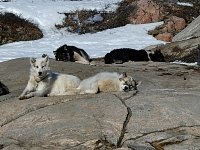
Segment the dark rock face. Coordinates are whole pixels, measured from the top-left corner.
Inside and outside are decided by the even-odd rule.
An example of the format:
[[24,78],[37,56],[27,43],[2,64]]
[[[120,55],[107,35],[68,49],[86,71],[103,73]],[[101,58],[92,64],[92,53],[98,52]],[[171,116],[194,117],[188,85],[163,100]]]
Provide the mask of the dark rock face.
[[5,95],[9,93],[9,89],[0,81],[0,96],[3,95]]

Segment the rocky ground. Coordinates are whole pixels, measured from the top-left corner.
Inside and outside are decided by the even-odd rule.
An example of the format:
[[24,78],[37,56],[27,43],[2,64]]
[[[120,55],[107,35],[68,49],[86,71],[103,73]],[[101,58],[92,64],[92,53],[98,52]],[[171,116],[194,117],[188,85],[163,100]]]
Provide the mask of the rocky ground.
[[28,79],[29,69],[29,58],[21,58],[0,63],[0,77],[2,82],[9,87],[10,93],[0,97],[0,149],[7,150],[11,149],[20,150],[45,150],[43,149],[53,150],[68,149],[73,150],[77,149],[86,150],[122,149],[126,150],[130,149],[135,150],[199,150],[200,144],[200,86],[200,72],[199,68],[168,63],[142,62],[131,62],[119,65],[106,65],[100,62],[97,66],[84,65],[76,63],[64,62],[57,62],[51,59],[50,64],[52,70],[58,72],[72,74],[76,75],[82,79],[101,71],[114,71],[121,72],[125,71],[136,79],[143,81],[137,91],[126,93],[122,92],[104,93],[87,95],[44,97],[37,97],[22,101],[17,98],[25,87]]

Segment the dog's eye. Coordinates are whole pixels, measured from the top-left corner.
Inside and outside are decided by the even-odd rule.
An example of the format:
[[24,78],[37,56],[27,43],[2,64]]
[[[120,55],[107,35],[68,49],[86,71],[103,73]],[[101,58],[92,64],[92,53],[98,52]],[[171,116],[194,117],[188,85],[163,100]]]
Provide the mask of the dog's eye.
[[38,66],[34,66],[37,68],[38,68]]
[[42,66],[43,69],[45,66]]

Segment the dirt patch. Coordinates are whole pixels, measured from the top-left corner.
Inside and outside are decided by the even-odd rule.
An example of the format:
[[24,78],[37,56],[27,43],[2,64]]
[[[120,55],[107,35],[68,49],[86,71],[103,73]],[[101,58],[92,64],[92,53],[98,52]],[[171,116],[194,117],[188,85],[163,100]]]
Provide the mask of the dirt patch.
[[21,18],[20,16],[17,16],[11,13],[7,13],[3,14],[0,14],[0,34],[1,32],[0,39],[0,45],[17,41],[23,41],[34,40],[39,39],[43,37],[42,31],[35,25],[29,21]]

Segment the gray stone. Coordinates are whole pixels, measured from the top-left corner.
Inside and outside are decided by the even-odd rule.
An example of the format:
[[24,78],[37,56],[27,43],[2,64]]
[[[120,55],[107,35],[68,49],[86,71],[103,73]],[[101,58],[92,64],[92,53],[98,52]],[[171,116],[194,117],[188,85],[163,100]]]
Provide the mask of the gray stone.
[[200,146],[200,91],[200,72],[198,68],[168,63],[148,62],[131,62],[119,65],[107,65],[101,64],[94,66],[80,64],[68,62],[58,62],[50,60],[52,70],[58,72],[72,74],[76,75],[82,79],[90,76],[102,71],[109,71],[126,72],[134,77],[134,79],[142,81],[141,85],[138,88],[138,92],[134,91],[126,93],[120,92],[104,93],[83,95],[67,96],[43,97],[35,97],[27,100],[21,101],[17,98],[25,87],[28,80],[29,68],[29,58],[18,59],[0,63],[0,77],[10,88],[10,93],[0,97],[0,149],[8,149],[14,147],[17,149],[44,150],[54,150],[67,149],[71,150],[118,149],[134,149],[138,150],[173,149],[179,150],[186,149],[192,149],[197,150]]
[[186,40],[174,42],[163,45],[152,46],[148,48],[148,47],[145,49],[152,49],[150,50],[160,49],[164,56],[166,61],[169,62],[176,61],[176,60],[190,63],[195,62],[197,62],[198,58],[198,52],[197,48],[200,43],[200,37],[196,38],[194,38]]

